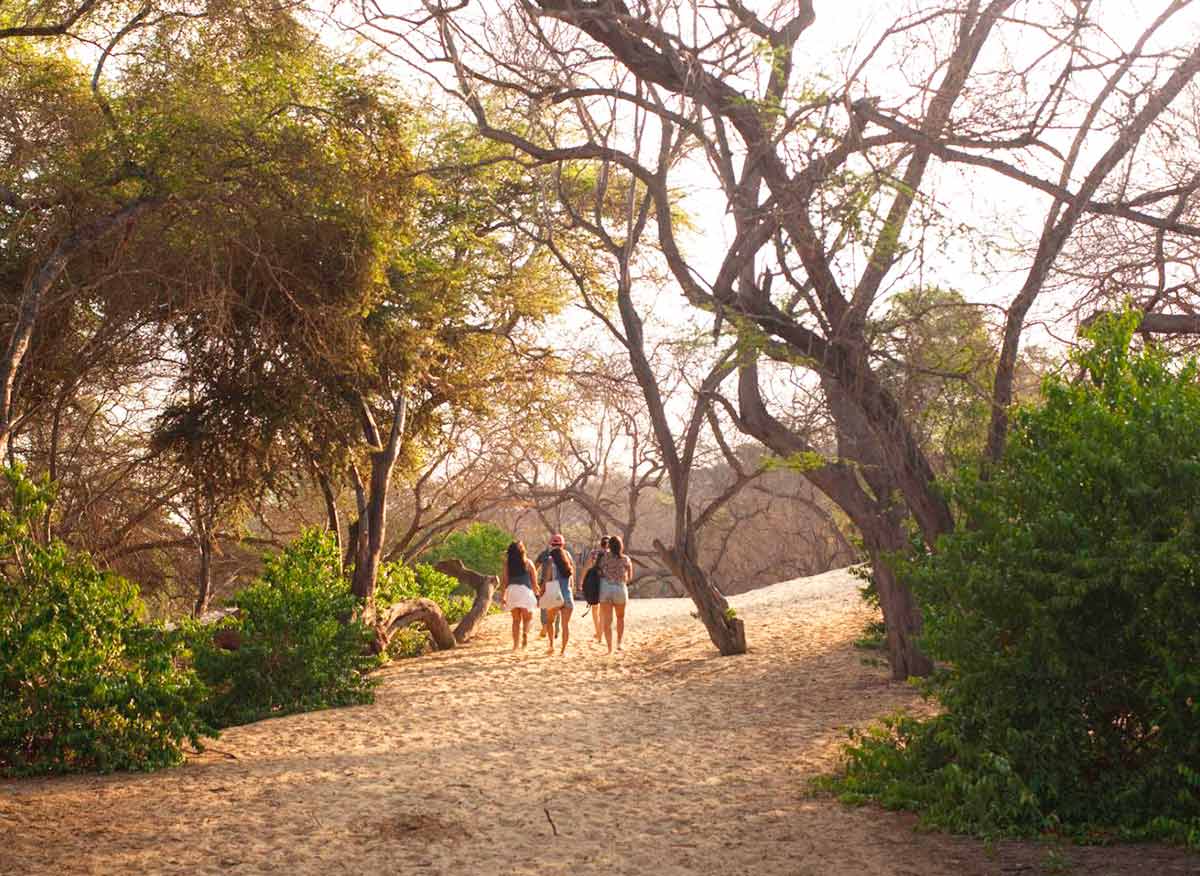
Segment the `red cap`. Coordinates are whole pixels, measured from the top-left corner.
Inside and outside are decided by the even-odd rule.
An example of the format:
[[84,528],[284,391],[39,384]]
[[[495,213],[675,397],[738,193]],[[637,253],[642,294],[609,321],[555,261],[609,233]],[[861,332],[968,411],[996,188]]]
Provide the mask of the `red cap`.
[[550,547],[560,547],[564,546],[565,542],[563,535],[560,533],[556,533],[551,536],[549,543]]

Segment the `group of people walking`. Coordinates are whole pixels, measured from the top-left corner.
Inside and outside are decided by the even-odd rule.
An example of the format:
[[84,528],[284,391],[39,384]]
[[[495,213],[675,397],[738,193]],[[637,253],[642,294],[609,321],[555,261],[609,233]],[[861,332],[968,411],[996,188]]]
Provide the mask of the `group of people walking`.
[[582,569],[577,568],[561,534],[551,536],[548,548],[531,562],[521,541],[509,544],[500,579],[501,606],[512,614],[513,650],[526,647],[534,609],[541,610],[541,633],[548,641],[548,653],[554,653],[557,626],[561,624],[561,654],[565,654],[570,638],[570,623],[576,603],[584,600],[591,608],[596,642],[604,641],[612,654],[615,622],[616,648],[621,650],[625,626],[625,612],[633,569],[619,536],[604,536],[597,547],[591,550]]

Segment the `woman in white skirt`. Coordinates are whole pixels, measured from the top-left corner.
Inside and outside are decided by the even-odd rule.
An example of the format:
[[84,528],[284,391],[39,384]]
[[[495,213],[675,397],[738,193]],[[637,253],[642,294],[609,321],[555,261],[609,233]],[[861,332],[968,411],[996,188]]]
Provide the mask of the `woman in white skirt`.
[[546,610],[546,621],[545,628],[549,644],[547,654],[554,654],[554,630],[556,619],[561,617],[562,637],[560,656],[565,655],[570,635],[570,622],[574,606],[574,601],[572,584],[574,569],[570,556],[562,547],[553,547],[541,572],[541,593],[538,606]]
[[517,650],[518,646],[525,647],[533,612],[537,607],[537,599],[534,592],[536,574],[533,565],[527,557],[523,543],[514,541],[508,546],[506,560],[500,576],[500,595],[502,607],[512,613],[512,625],[513,651]]

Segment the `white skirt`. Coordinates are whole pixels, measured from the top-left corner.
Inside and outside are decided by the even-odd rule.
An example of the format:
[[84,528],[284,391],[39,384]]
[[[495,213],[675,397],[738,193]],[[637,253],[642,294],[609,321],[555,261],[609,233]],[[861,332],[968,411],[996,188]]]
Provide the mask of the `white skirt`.
[[522,585],[510,585],[505,592],[505,608],[510,611],[514,609],[524,609],[532,612],[537,609],[537,602],[532,589]]

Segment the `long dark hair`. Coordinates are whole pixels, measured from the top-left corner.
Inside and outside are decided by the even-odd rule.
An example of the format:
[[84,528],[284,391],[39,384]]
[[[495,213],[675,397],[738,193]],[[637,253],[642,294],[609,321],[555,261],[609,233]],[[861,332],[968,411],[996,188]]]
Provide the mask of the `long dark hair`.
[[522,575],[526,573],[526,555],[525,548],[522,542],[514,541],[508,546],[506,558],[507,570],[510,578]]
[[555,547],[550,552],[549,556],[554,562],[557,572],[557,577],[562,578],[568,578],[573,574],[574,570],[572,562],[562,547]]
[[619,557],[623,555],[623,545],[620,537],[616,535],[609,535],[608,547],[610,552],[615,556]]

